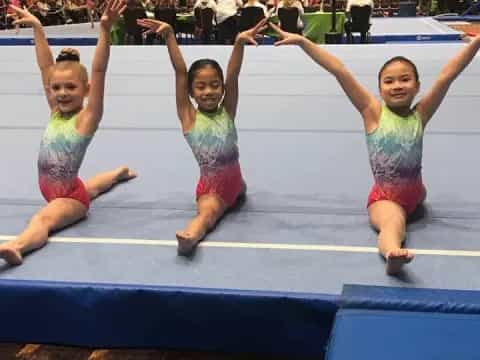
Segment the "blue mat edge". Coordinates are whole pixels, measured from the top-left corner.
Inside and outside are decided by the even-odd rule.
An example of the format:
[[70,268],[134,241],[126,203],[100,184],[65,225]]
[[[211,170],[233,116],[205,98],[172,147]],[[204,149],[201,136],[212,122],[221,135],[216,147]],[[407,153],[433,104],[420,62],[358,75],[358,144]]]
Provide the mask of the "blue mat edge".
[[[64,46],[68,45],[81,46],[95,46],[97,42],[97,38],[50,38],[49,36],[48,41],[49,45],[54,46]],[[0,37],[0,46],[17,46],[34,45],[34,38],[2,37]]]
[[454,290],[422,288],[410,288],[364,285],[344,284],[340,301],[340,308],[351,308],[364,309],[430,312],[452,313],[465,314],[480,314],[480,291],[470,290]]
[[[364,325],[361,319],[351,318],[357,316],[368,318],[384,315],[385,319],[399,317],[411,321],[421,321],[426,315],[431,319],[444,319],[465,322],[473,318],[480,321],[480,291],[470,290],[454,290],[422,288],[411,288],[380,286],[345,284],[341,294],[340,305],[335,317],[330,336],[327,345],[325,359],[327,360],[352,358],[352,356],[369,356],[374,359],[378,353],[378,358],[384,358],[385,354],[378,350],[378,346],[366,345],[362,349],[368,349],[369,355],[349,350],[345,347],[345,343],[354,330],[344,325],[360,321]],[[378,338],[373,335],[373,343],[379,342]],[[388,334],[387,324],[382,331]],[[428,353],[428,346],[423,349]],[[432,334],[425,334],[425,336],[432,336]],[[391,343],[389,348],[395,347]],[[351,348],[358,350],[358,346]],[[338,342],[337,337],[342,340]],[[368,332],[367,328],[363,329]]]
[[434,19],[438,21],[465,21],[480,22],[480,15],[436,15],[438,16],[434,16]]
[[[417,34],[409,35],[405,34],[399,35],[369,35],[370,43],[408,42],[420,42],[453,41],[461,41],[461,33],[456,34]],[[90,38],[69,38],[49,37],[48,41],[51,46],[65,46],[69,45],[76,46],[95,46],[97,42],[97,38],[92,37]],[[0,37],[0,46],[17,46],[34,45],[33,38],[4,37]],[[265,41],[262,45],[273,45],[273,40],[269,41]],[[346,42],[344,37],[343,42]],[[354,36],[355,39],[359,38]]]
[[276,354],[302,356],[323,356],[338,307],[339,296],[320,294],[178,287],[148,286],[20,280],[0,280],[0,307],[3,324],[9,324],[0,328],[0,342],[59,344],[90,347],[153,348],[250,353]]

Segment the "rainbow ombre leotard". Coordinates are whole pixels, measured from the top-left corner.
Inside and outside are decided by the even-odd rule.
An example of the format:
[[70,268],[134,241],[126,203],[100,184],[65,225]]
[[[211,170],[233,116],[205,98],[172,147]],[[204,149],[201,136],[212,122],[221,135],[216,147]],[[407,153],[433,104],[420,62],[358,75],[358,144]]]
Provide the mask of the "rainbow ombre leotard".
[[185,134],[185,138],[191,148],[200,168],[200,179],[198,183],[196,193],[197,199],[204,194],[214,193],[220,196],[227,206],[232,206],[245,188],[239,164],[239,155],[237,143],[237,132],[233,121],[228,114],[223,106],[216,112],[211,114],[197,111],[194,125],[192,129]]
[[78,172],[85,154],[87,148],[92,138],[78,134],[76,127],[76,115],[66,119],[61,117],[59,113],[53,113],[41,141],[38,161],[39,181],[40,189],[47,202],[60,197],[76,198],[87,206],[84,191],[86,191],[78,188],[84,186],[78,178]]
[[391,111],[387,106],[383,105],[378,128],[373,132],[367,135],[367,144],[372,171],[375,180],[375,184],[369,197],[368,205],[379,200],[391,200],[401,205],[410,214],[424,198],[425,192],[422,181],[421,170],[423,142],[423,127],[421,119],[416,111],[406,117],[399,116]]

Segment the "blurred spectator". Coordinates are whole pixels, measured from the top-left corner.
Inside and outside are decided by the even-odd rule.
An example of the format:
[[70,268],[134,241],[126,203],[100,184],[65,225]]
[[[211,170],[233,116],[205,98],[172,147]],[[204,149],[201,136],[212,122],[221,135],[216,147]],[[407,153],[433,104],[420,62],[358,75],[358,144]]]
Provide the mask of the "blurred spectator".
[[277,15],[278,13],[278,8],[289,8],[293,7],[298,9],[298,13],[297,24],[298,33],[302,33],[304,26],[302,18],[304,14],[304,10],[302,4],[299,0],[280,0],[277,7]]
[[88,21],[88,11],[85,0],[65,0],[65,11],[66,17],[75,23],[82,23]]
[[237,32],[237,21],[236,17],[238,9],[242,7],[242,3],[241,0],[218,0],[216,17],[217,21],[218,36],[218,40],[220,44],[231,44],[234,42]]
[[262,8],[264,12],[264,16],[267,17],[268,15],[268,13],[266,5],[257,0],[248,0],[244,5],[243,7],[258,7]]
[[66,23],[66,19],[64,14],[64,10],[63,1],[61,0],[47,0],[47,4],[48,8],[47,13],[47,21],[48,25],[61,25]]
[[139,0],[127,0],[127,6],[123,13],[124,22],[125,24],[125,31],[126,35],[125,44],[143,45],[142,37],[142,33],[143,29],[137,23],[137,19],[147,18],[146,12]]
[[350,10],[351,6],[370,6],[373,11],[374,7],[374,4],[373,0],[348,0],[347,3],[345,10],[345,12],[350,13]]
[[217,10],[217,5],[215,1],[216,0],[198,0],[195,2],[194,9],[198,8],[202,9],[207,8],[211,8],[216,14]]

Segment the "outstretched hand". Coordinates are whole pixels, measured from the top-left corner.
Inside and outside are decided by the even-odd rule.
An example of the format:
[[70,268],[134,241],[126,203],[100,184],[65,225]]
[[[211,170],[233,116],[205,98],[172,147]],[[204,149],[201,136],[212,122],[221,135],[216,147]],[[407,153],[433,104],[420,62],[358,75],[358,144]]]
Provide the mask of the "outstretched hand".
[[168,23],[157,20],[149,19],[137,19],[137,24],[143,27],[148,29],[143,34],[144,36],[150,33],[155,33],[164,36],[173,31],[172,27],[168,24]]
[[16,26],[22,25],[26,25],[34,27],[35,25],[41,26],[41,23],[37,17],[30,13],[27,9],[23,9],[13,5],[9,5],[9,8],[13,10],[14,12],[14,19],[15,19],[12,24]]
[[107,29],[110,29],[120,16],[126,8],[126,5],[123,0],[108,0],[107,4],[101,17],[100,22],[101,26]]
[[258,45],[257,40],[256,42],[255,38],[260,35],[258,34],[268,28],[267,21],[268,23],[268,18],[264,18],[252,28],[248,30],[242,32],[238,34],[236,42],[240,40],[241,44],[245,44],[249,43],[254,45]]
[[280,36],[280,40],[275,42],[274,44],[275,46],[286,45],[299,45],[305,38],[302,36],[298,34],[290,33],[282,30],[279,26],[272,23],[270,23],[270,25],[275,32]]

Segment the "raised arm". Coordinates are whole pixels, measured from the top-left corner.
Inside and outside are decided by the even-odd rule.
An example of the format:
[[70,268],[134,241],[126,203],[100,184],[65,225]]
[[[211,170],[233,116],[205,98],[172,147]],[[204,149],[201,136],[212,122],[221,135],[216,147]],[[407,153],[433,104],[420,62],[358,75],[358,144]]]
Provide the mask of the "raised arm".
[[177,113],[180,120],[184,132],[188,129],[190,129],[195,117],[195,109],[190,100],[189,93],[187,67],[177,43],[173,29],[169,24],[157,20],[145,19],[141,19],[136,22],[142,26],[149,29],[148,32],[154,32],[164,36],[168,50],[171,62],[175,72],[176,88],[176,99]]
[[259,22],[256,26],[239,34],[236,39],[234,45],[227,69],[225,83],[225,90],[224,105],[227,112],[232,119],[235,119],[238,100],[238,80],[243,60],[244,50],[244,46],[248,43],[257,45],[255,38],[258,33],[266,29],[267,18],[265,18]]
[[339,59],[306,38],[297,34],[293,34],[282,31],[279,27],[274,24],[270,24],[273,28],[280,36],[281,40],[275,43],[275,45],[284,45],[291,44],[298,45],[318,64],[324,68],[335,77],[354,106],[361,114],[364,120],[366,129],[377,122],[381,111],[381,103],[368,90],[357,81],[353,75]]
[[13,23],[14,25],[18,25],[22,24],[30,26],[33,28],[35,43],[35,47],[37,63],[40,69],[44,90],[50,109],[53,111],[55,107],[55,102],[53,98],[51,98],[49,88],[49,77],[51,68],[54,64],[53,56],[51,51],[41,23],[36,17],[27,10],[19,8],[11,4],[10,7],[14,11],[17,18]]
[[416,108],[422,119],[424,128],[438,108],[443,100],[451,84],[472,60],[480,47],[480,35],[477,35],[470,43],[462,48],[442,69],[432,87],[421,99],[417,105]]
[[97,129],[102,117],[103,113],[105,79],[110,52],[110,32],[113,24],[124,10],[126,6],[122,0],[109,0],[102,15],[100,22],[100,31],[95,50],[92,65],[90,87],[88,98],[88,103],[84,111],[79,119],[80,122],[78,126],[82,127],[82,133],[93,134]]

